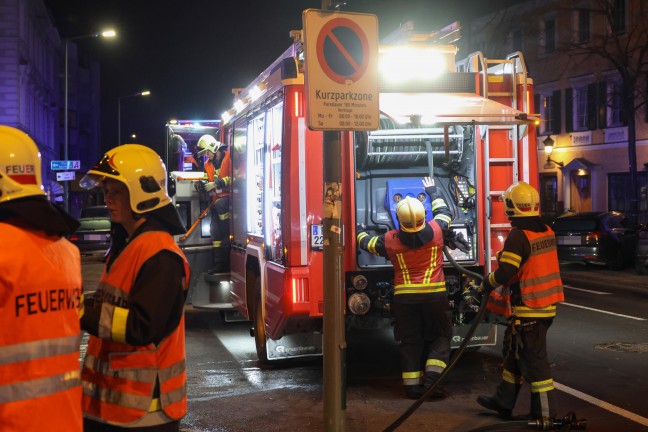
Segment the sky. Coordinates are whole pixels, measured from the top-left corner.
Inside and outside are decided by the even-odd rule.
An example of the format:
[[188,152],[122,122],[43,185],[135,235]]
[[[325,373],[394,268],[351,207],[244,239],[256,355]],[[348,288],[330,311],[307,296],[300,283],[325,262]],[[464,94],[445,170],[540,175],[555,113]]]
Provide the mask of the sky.
[[[43,0],[52,13],[54,24],[62,38],[92,34],[112,26],[119,34],[115,39],[84,39],[77,41],[80,52],[90,52],[101,65],[101,149],[105,151],[117,145],[119,97],[149,89],[151,96],[122,98],[120,115],[122,136],[138,135],[136,141],[162,152],[165,138],[164,126],[169,119],[217,119],[233,102],[232,89],[246,86],[291,45],[290,30],[302,29],[302,11],[309,8],[321,9],[321,0],[183,0]],[[416,30],[434,31],[472,14],[481,14],[489,1],[479,0],[348,0],[342,10],[378,15],[380,36],[384,37],[398,28],[399,24],[414,20]]]

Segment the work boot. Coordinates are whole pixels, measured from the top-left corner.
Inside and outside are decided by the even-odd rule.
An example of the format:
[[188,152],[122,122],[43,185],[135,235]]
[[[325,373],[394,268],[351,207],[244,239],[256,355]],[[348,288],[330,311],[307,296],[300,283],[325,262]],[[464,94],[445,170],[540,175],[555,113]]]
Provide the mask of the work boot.
[[[428,391],[428,389],[434,385],[439,378],[440,374],[436,373],[430,373],[426,373],[422,384],[424,391]],[[447,397],[447,392],[441,387],[437,386],[432,392],[429,397],[433,399],[439,399]]]
[[424,394],[424,390],[422,385],[418,384],[416,385],[405,385],[405,391],[408,398],[413,399],[418,399]]
[[489,410],[496,411],[501,418],[506,419],[510,419],[512,414],[512,409],[504,407],[502,403],[495,397],[482,396],[478,396],[477,403],[483,407]]

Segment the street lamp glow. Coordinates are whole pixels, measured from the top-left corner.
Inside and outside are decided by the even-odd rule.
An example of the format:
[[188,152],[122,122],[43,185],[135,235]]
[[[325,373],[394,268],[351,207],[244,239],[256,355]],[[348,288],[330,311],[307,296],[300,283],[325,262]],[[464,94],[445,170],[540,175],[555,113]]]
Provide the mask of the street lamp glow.
[[[65,43],[64,46],[65,51],[64,54],[64,127],[64,152],[63,159],[68,161],[69,155],[69,106],[68,102],[69,84],[69,42],[82,39],[92,38],[96,38],[100,36],[107,38],[112,38],[117,36],[116,30],[108,29],[98,33],[71,37],[63,39]],[[64,209],[69,212],[69,188],[68,181],[64,181]]]

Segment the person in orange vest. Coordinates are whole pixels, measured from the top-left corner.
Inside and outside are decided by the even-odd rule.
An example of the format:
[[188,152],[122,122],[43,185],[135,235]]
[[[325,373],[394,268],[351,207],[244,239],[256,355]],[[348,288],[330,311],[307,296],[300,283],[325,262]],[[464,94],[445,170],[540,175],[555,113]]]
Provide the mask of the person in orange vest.
[[139,144],[126,144],[109,150],[79,183],[85,188],[101,186],[114,228],[115,235],[98,288],[92,297],[85,300],[85,311],[80,324],[90,335],[82,369],[84,431],[178,431],[181,420],[187,411],[184,306],[190,274],[188,261],[172,237],[186,231],[166,190],[166,169],[159,155],[149,148]]
[[196,145],[201,149],[198,153],[198,157],[204,154],[207,159],[204,164],[206,181],[196,183],[198,187],[204,192],[208,193],[211,198],[211,210],[210,235],[212,239],[213,253],[213,266],[207,270],[209,274],[229,272],[230,268],[230,203],[231,165],[230,154],[226,145],[218,141],[212,136],[207,134],[202,136]]
[[524,379],[530,385],[531,397],[530,419],[555,418],[554,386],[547,354],[546,335],[556,313],[556,304],[564,300],[554,232],[539,218],[539,195],[535,188],[521,181],[510,186],[502,195],[506,214],[511,222],[512,228],[498,257],[498,268],[483,281],[484,292],[490,292],[486,309],[506,317],[508,322],[503,343],[504,367],[501,380],[493,396],[479,396],[476,401],[483,407],[497,412],[501,417],[510,418]]
[[[398,229],[376,236],[363,232],[357,234],[358,247],[370,253],[390,259],[394,268],[394,299],[392,305],[395,325],[394,334],[399,344],[403,383],[407,397],[418,400],[436,381],[448,363],[451,349],[452,323],[443,269],[443,250],[444,244],[443,231],[447,229],[452,219],[452,214],[431,178],[427,177],[422,182],[431,200],[433,219],[426,223],[425,207],[417,198],[407,197],[399,202],[397,208]],[[444,393],[440,390],[432,394],[433,397],[445,397]]]
[[79,365],[80,333],[79,319],[82,288],[81,263],[79,249],[64,237],[78,229],[79,223],[64,211],[49,202],[42,186],[40,153],[34,141],[20,130],[6,126],[0,127],[0,430],[14,432],[69,431],[82,432],[81,385]]

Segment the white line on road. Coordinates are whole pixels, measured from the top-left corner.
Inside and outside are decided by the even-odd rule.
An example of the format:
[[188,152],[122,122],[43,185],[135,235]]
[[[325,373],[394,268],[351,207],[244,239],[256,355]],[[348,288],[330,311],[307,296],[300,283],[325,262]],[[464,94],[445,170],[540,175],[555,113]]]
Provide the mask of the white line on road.
[[646,319],[644,318],[637,317],[621,314],[615,313],[608,311],[592,308],[580,305],[573,304],[565,302],[559,303],[561,305],[565,305],[588,310],[602,313],[616,316],[630,319],[642,321],[646,321]]
[[598,295],[610,295],[613,293],[590,290],[579,288],[574,287],[569,285],[563,285],[564,288],[585,292]]
[[554,387],[559,390],[604,409],[640,424],[644,426],[648,426],[648,419],[639,415],[601,400],[592,396],[586,394],[562,384],[558,383],[554,380]]

